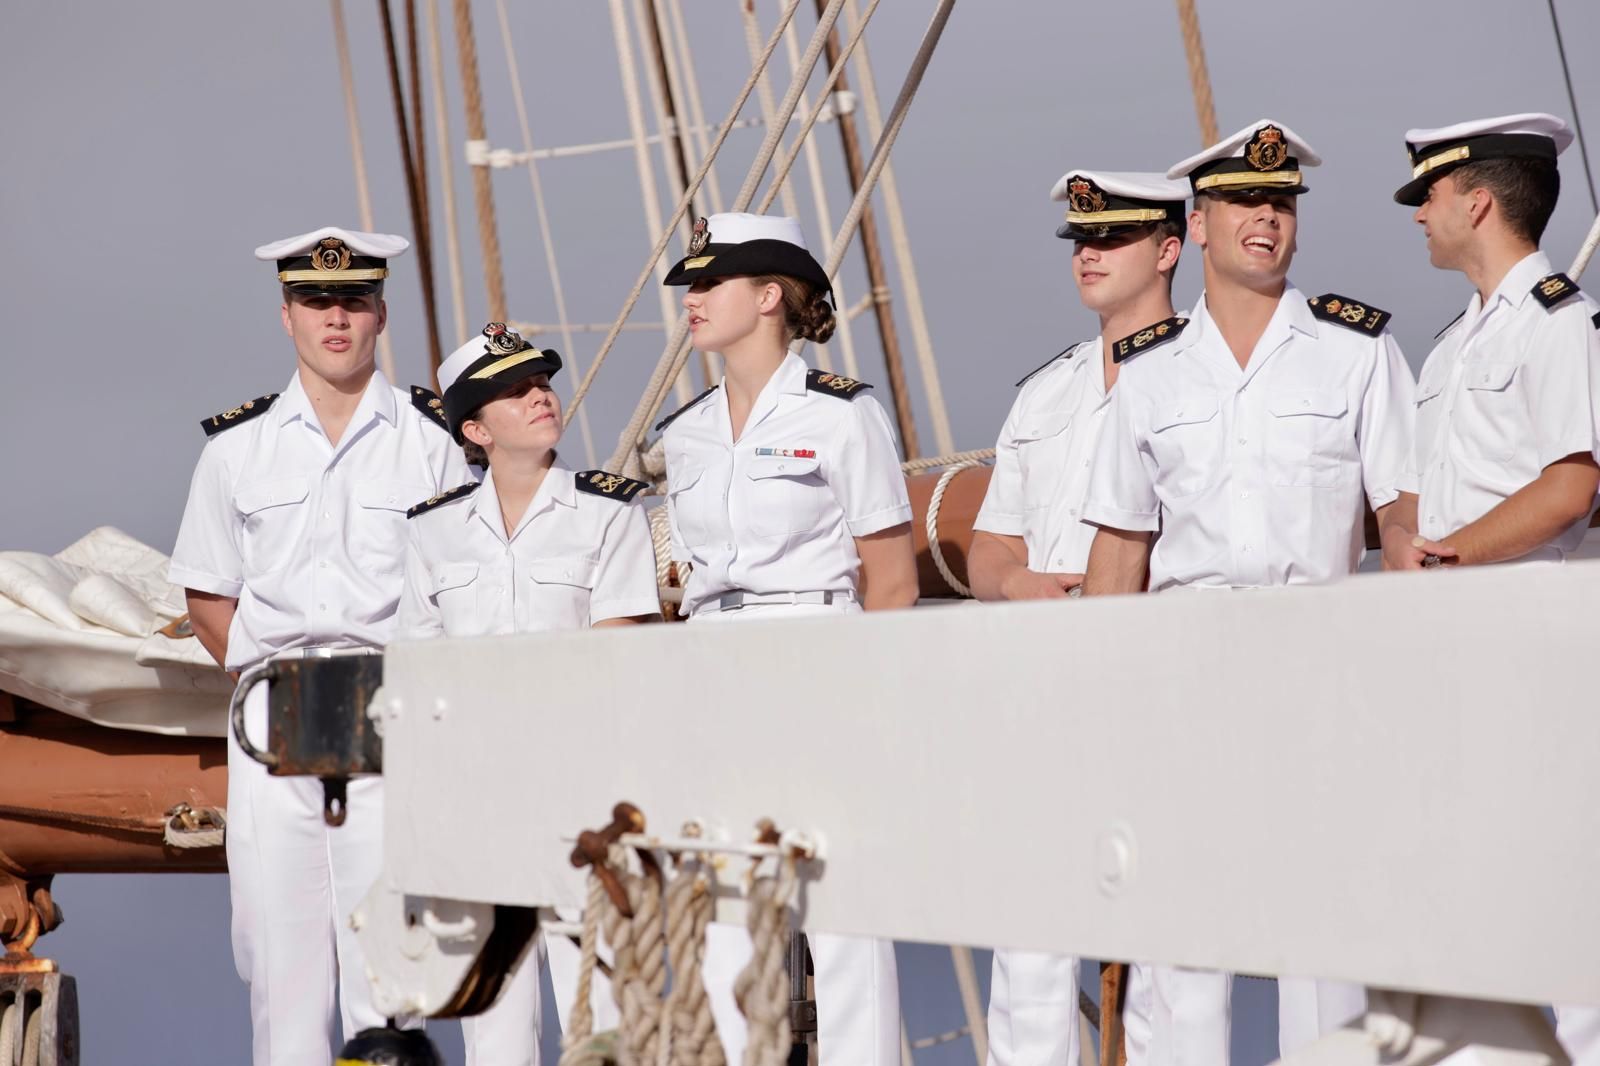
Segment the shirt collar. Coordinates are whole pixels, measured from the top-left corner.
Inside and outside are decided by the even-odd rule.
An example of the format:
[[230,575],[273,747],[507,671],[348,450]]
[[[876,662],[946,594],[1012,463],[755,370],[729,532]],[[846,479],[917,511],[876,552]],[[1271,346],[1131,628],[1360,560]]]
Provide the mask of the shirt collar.
[[1531,296],[1534,285],[1537,281],[1553,272],[1550,260],[1541,250],[1535,250],[1512,267],[1491,295],[1486,306],[1492,307],[1502,299],[1516,308]]
[[[577,506],[574,472],[563,463],[558,453],[512,536],[527,525],[530,518],[545,508],[546,501],[571,508]],[[497,534],[504,534],[500,506],[492,466],[486,470],[479,488],[473,493],[464,512],[463,523],[480,515]]]
[[[391,425],[396,423],[396,394],[381,370],[375,369],[350,422],[351,427],[362,426],[374,416],[385,418]],[[284,425],[296,417],[317,424],[311,403],[302,385],[298,368],[273,408],[278,411],[278,425]]]

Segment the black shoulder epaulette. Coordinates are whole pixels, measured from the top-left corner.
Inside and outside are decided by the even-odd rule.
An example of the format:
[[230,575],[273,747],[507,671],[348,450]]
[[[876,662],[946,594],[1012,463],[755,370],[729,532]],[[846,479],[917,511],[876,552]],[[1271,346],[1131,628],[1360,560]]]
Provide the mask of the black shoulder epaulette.
[[411,403],[430,420],[448,432],[449,428],[443,407],[443,402],[439,396],[430,390],[420,386],[411,386]]
[[575,488],[580,491],[616,500],[620,502],[630,502],[642,491],[650,487],[648,483],[601,470],[590,470],[576,473],[574,477]]
[[1466,312],[1465,309],[1449,322],[1434,335],[1434,340],[1439,340],[1442,336],[1463,319]]
[[479,486],[479,482],[470,482],[446,491],[410,507],[406,513],[408,519],[416,517],[443,504],[462,498],[474,492]]
[[1119,363],[1131,357],[1172,340],[1179,336],[1189,321],[1186,317],[1173,316],[1117,341],[1112,346],[1113,363]]
[[654,430],[658,432],[662,431],[676,419],[689,410],[710,396],[719,386],[711,386],[693,399],[660,421],[655,425]]
[[1314,316],[1320,319],[1371,335],[1378,335],[1392,316],[1386,312],[1332,293],[1308,299],[1308,304]]
[[1554,273],[1538,281],[1532,289],[1532,295],[1548,310],[1581,290],[1565,273]]
[[1083,342],[1076,342],[1067,348],[1053,356],[1044,363],[1037,367],[1015,383],[1015,387],[1021,387],[1038,374],[1063,358],[1069,358]]
[[807,371],[806,387],[810,390],[849,399],[863,390],[873,388],[870,384],[851,378],[812,369]]
[[1600,330],[1600,311],[1597,311],[1591,318],[1592,323],[1597,330]]
[[201,425],[206,436],[210,437],[226,429],[266,412],[280,395],[273,393],[246,402],[240,406],[202,420]]

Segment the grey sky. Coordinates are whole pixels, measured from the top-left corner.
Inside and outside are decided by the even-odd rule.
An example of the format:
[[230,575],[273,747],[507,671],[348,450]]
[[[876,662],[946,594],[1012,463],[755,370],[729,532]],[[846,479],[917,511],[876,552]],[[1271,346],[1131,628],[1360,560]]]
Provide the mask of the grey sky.
[[[0,510],[0,547],[55,551],[96,525],[112,524],[169,551],[201,441],[198,419],[284,385],[292,369],[270,267],[251,258],[254,245],[324,224],[359,225],[328,4],[88,3],[14,3],[0,45],[4,148],[0,153],[0,246],[6,253],[0,440],[6,503]],[[1020,375],[1097,327],[1074,299],[1049,187],[1067,167],[1159,170],[1200,147],[1174,5],[1168,0],[1098,3],[968,0],[958,6],[894,156],[958,448],[991,445]],[[1544,0],[1352,0],[1339,4],[1200,1],[1200,11],[1222,132],[1267,115],[1288,124],[1318,148],[1327,163],[1309,174],[1293,281],[1309,293],[1336,291],[1394,312],[1393,330],[1415,366],[1467,297],[1464,280],[1429,269],[1419,230],[1389,195],[1406,177],[1402,131],[1506,112],[1547,110],[1571,119]],[[70,923],[42,944],[80,978],[90,1062],[208,1063],[245,1060],[245,990],[232,974],[222,879],[66,878],[59,889]],[[538,145],[622,138],[627,128],[605,3],[511,0],[509,14]],[[573,320],[611,320],[648,249],[630,154],[549,162],[542,171]],[[374,4],[347,4],[378,229],[409,234]],[[512,317],[553,323],[555,314],[525,171],[494,172]],[[749,67],[735,0],[684,0],[708,114],[719,118]],[[607,455],[660,348],[656,335],[626,334],[588,404],[600,455]],[[932,7],[931,0],[889,0],[869,36],[886,109]],[[1600,138],[1600,64],[1585,45],[1600,39],[1600,4],[1558,0],[1581,108]],[[493,144],[521,147],[492,1],[474,6]],[[426,382],[415,257],[397,260],[388,293],[402,382]],[[1564,196],[1544,246],[1564,269],[1593,217],[1577,148],[1563,156]],[[456,166],[471,329],[485,320],[468,176]],[[954,1023],[944,971],[909,1004],[914,1034]],[[718,172],[731,197],[760,133],[732,136]],[[832,126],[820,130],[836,218],[847,205]],[[445,46],[455,156],[464,137],[447,13]],[[1174,298],[1184,306],[1197,294],[1198,263],[1188,250]],[[443,259],[437,259],[447,350],[455,341]],[[600,338],[583,334],[571,355],[586,368]],[[844,280],[855,295],[866,291],[853,253]],[[657,318],[656,294],[647,290],[635,318]],[[802,186],[808,235],[822,247]],[[769,28],[779,4],[758,2]],[[865,317],[857,341],[876,349]],[[874,355],[862,375],[883,381]]]

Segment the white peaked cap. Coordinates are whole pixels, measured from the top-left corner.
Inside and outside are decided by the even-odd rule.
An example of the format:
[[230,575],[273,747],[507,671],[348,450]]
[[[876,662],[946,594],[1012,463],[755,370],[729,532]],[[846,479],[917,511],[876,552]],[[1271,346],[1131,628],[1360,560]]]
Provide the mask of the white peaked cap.
[[1207,164],[1236,157],[1244,159],[1246,147],[1260,130],[1271,125],[1281,131],[1289,153],[1297,159],[1300,166],[1309,167],[1320,165],[1321,157],[1308,143],[1285,124],[1269,119],[1261,119],[1247,126],[1214,145],[1176,164],[1165,173],[1169,179],[1185,178],[1195,170]]
[[760,239],[780,240],[808,250],[798,219],[791,217],[741,213],[720,213],[709,216],[706,221],[710,244],[737,244]]
[[438,383],[441,393],[447,391],[460,376],[465,369],[487,353],[486,340],[481,334],[470,339],[455,350],[441,362],[437,372]]
[[1574,134],[1563,119],[1547,113],[1521,113],[1510,115],[1462,122],[1434,129],[1409,129],[1404,136],[1412,150],[1420,150],[1432,144],[1493,134],[1545,136],[1553,140],[1558,155],[1574,142]]
[[410,248],[410,241],[399,235],[364,232],[329,226],[260,246],[255,251],[256,259],[272,261],[310,253],[324,238],[339,238],[354,254],[384,259],[396,258]]
[[1069,201],[1071,182],[1076,179],[1087,179],[1106,193],[1129,199],[1176,202],[1186,200],[1191,192],[1187,183],[1170,180],[1163,174],[1152,172],[1116,172],[1073,169],[1067,171],[1052,188],[1051,200]]

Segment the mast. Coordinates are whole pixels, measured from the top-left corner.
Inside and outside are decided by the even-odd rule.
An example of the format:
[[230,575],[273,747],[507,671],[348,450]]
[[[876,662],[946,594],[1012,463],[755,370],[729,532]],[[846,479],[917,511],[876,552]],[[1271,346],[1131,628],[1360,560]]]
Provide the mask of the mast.
[[[916,425],[910,404],[898,336],[893,317],[883,255],[872,207],[869,200],[862,209],[859,227],[862,248],[865,257],[872,302],[888,375],[888,382],[900,435],[903,456],[909,458],[920,454]],[[860,192],[864,171],[864,165],[853,114],[840,110],[836,115],[852,194]],[[840,45],[837,29],[831,28],[824,43],[829,66],[837,65]],[[841,70],[832,90],[837,94],[848,90],[846,74]],[[814,0],[820,18],[827,6],[827,0]]]

